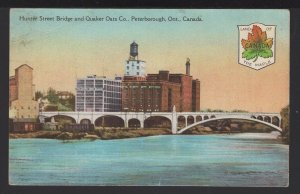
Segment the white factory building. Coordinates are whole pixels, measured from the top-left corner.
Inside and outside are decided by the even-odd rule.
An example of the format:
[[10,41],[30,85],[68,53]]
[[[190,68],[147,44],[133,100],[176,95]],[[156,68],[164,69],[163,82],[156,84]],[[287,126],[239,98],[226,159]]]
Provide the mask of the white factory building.
[[98,76],[94,75],[92,76],[88,76],[84,78],[77,79],[76,88],[76,111],[91,112],[116,112],[121,110],[121,97],[122,77],[115,77],[115,79],[109,79],[104,76]]

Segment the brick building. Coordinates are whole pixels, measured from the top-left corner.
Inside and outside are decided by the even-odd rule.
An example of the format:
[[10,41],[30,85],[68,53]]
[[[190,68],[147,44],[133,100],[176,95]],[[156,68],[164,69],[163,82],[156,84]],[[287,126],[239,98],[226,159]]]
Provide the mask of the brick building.
[[191,111],[200,111],[200,82],[198,79],[194,80],[189,74],[189,68],[190,64],[188,60],[186,64],[186,69],[188,74],[170,74],[169,71],[161,71],[157,74],[148,74],[145,78],[137,76],[124,76],[122,94],[122,111],[144,111],[148,112],[157,111],[171,111],[173,106],[175,105],[178,111],[188,112]]
[[144,79],[144,80],[135,79],[124,77],[123,83],[122,96],[122,107],[123,111],[136,111],[141,112],[141,111],[145,112],[162,111],[171,111],[172,105],[179,106],[180,104],[180,84],[167,81],[163,80],[148,80]]

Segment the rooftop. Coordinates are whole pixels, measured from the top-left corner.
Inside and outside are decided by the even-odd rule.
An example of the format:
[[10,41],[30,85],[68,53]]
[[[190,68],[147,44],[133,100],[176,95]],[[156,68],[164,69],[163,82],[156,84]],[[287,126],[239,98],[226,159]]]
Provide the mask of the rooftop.
[[20,65],[20,66],[16,68],[16,70],[22,67],[26,66],[32,69],[33,69],[33,68],[26,64],[24,64]]

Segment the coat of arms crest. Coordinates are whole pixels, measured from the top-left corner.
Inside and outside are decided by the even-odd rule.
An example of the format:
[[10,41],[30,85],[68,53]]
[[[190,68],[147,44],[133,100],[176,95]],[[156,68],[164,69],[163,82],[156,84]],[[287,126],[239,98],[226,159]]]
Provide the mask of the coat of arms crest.
[[275,63],[275,41],[276,25],[266,25],[258,23],[247,25],[238,25],[239,35],[239,56],[238,60],[239,64],[258,70],[268,66]]

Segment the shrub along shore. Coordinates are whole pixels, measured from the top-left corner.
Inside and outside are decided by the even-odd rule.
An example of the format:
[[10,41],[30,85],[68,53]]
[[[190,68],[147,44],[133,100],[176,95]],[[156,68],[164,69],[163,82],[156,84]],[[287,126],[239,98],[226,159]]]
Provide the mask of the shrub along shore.
[[[85,132],[71,132],[57,131],[43,130],[34,132],[20,133],[10,133],[9,136],[11,138],[38,138],[59,139],[63,140],[80,139],[99,139],[103,140],[118,139],[131,138],[151,136],[160,135],[172,135],[171,129],[163,128],[143,128],[145,129],[137,128],[139,129],[133,128],[97,128],[93,131]],[[219,131],[215,131],[208,127],[198,127],[193,130],[188,130],[183,134],[202,135],[209,134],[228,133],[228,131],[224,130]]]
[[119,128],[102,128],[100,129],[95,129],[94,131],[86,132],[75,132],[53,131],[40,131],[24,133],[10,133],[9,136],[11,138],[38,138],[59,139],[63,140],[80,139],[100,139],[104,140],[115,139],[121,139],[128,138],[141,137],[159,135],[164,135],[171,134],[171,130],[162,128],[158,129],[141,129]]
[[[57,139],[64,140],[87,139],[94,140],[98,139],[105,140],[118,139],[131,138],[151,136],[162,135],[172,135],[171,130],[166,128],[146,128],[142,129],[138,128],[139,129],[133,128],[96,128],[95,130],[87,132],[69,132],[59,131],[43,130],[34,132],[20,133],[10,133],[9,136],[11,138],[38,138]],[[181,135],[197,135],[220,134],[225,133],[227,134],[251,132],[271,132],[268,127],[262,129],[260,125],[257,126],[239,125],[238,126],[229,128],[227,127],[217,130],[213,127],[203,126],[193,127],[195,128],[187,130]],[[286,143],[285,139],[279,136],[278,140],[282,140],[285,144]],[[263,130],[257,130],[256,126],[257,127]]]

